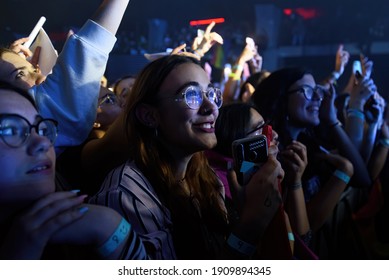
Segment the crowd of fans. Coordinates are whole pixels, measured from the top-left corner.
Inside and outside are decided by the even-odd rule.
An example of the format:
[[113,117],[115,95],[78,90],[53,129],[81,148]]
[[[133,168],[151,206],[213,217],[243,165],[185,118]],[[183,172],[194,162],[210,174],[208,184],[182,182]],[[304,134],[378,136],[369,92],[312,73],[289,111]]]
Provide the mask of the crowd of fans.
[[[143,69],[134,75],[126,75],[110,82],[103,78],[109,56],[115,49],[115,39],[129,0],[104,0],[96,12],[80,29],[70,33],[50,74],[46,76],[41,73],[36,57],[45,55],[44,50],[32,52],[24,44],[29,38],[21,38],[0,49],[0,222],[0,258],[5,259],[358,259],[384,259],[388,257],[388,190],[389,112],[384,95],[374,80],[374,62],[362,53],[358,59],[360,65],[347,72],[350,55],[341,43],[334,55],[328,77],[319,80],[309,69],[288,65],[272,71],[263,70],[263,60],[255,40],[250,40],[251,34],[238,29],[227,36],[217,32],[214,21],[200,32],[185,28],[165,36],[164,45],[173,47],[171,51],[151,56]],[[118,49],[134,55],[149,52],[146,36],[123,32],[118,35]],[[218,52],[223,45],[231,67],[215,76]],[[337,82],[341,76],[348,78],[348,85],[340,87]]]

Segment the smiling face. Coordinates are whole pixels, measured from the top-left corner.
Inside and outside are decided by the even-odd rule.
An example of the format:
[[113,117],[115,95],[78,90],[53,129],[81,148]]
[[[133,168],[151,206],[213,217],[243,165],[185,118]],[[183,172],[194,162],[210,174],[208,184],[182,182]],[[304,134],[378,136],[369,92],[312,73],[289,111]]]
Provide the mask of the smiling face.
[[158,119],[158,131],[163,137],[168,149],[178,151],[182,154],[189,154],[200,151],[213,148],[217,142],[215,134],[214,125],[218,115],[218,107],[203,95],[203,101],[198,109],[193,109],[189,108],[182,97],[182,93],[188,85],[198,85],[203,91],[210,87],[210,82],[206,73],[200,66],[192,63],[185,63],[179,65],[171,71],[162,84],[157,95],[157,99],[160,99],[158,106],[156,107]]
[[[54,184],[55,166],[55,154],[53,146],[47,137],[38,135],[33,128],[31,134],[23,144],[17,148],[12,148],[7,145],[0,138],[0,206],[9,205],[16,208],[29,203],[46,194],[54,192],[55,188]],[[32,124],[36,124],[40,117],[38,115],[36,110],[33,106],[27,99],[15,92],[8,90],[0,89],[0,114],[16,114],[25,118]]]
[[[297,81],[289,88],[288,99],[288,107],[287,109],[290,122],[296,125],[296,124],[303,127],[310,126],[315,126],[319,125],[320,121],[319,116],[319,110],[321,103],[321,101],[317,96],[311,100],[307,100],[302,91],[294,91],[300,89],[304,86],[308,86],[315,89],[316,84],[314,79],[311,74],[305,74],[301,79]],[[314,96],[318,94],[315,92]]]
[[21,57],[17,54],[12,52],[3,52],[0,59],[0,80],[10,83],[10,84],[23,89],[28,89],[35,85],[42,83],[46,77],[40,73],[40,70],[36,68],[30,63],[25,59]]

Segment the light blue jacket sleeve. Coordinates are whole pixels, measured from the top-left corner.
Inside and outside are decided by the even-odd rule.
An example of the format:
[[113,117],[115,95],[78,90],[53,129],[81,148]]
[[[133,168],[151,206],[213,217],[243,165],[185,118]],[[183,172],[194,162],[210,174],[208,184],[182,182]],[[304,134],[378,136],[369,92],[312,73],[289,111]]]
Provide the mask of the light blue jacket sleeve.
[[116,37],[111,33],[93,21],[89,19],[78,33],[71,36],[66,42],[53,69],[52,74],[48,75],[46,81],[40,85],[33,87],[31,92],[35,99],[37,104],[39,113],[46,118],[53,118],[59,122],[58,135],[55,145],[57,156],[66,146],[73,146],[81,144],[86,138],[92,128],[96,115],[97,103],[100,86],[100,81],[105,71],[109,55],[116,41]]

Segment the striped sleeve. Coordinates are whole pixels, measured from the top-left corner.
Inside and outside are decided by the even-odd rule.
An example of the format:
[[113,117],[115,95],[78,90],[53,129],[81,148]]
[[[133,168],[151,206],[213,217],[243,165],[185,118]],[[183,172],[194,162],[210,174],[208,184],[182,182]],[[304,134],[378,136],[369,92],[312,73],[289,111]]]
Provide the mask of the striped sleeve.
[[111,172],[107,177],[100,190],[95,196],[90,199],[90,203],[104,205],[114,209],[120,213],[130,224],[142,241],[146,249],[148,257],[152,259],[176,259],[171,233],[172,225],[169,211],[163,205],[157,196],[150,184],[140,171],[133,165],[127,163],[123,166],[119,167]]

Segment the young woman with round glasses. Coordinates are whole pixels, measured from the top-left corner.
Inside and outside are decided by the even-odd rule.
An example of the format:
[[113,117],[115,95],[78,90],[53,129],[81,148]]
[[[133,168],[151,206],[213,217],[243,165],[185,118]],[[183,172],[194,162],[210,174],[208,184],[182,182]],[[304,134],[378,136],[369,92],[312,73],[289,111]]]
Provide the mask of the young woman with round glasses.
[[[314,77],[310,72],[300,68],[284,68],[274,72],[260,84],[257,87],[252,97],[252,102],[258,107],[259,111],[266,120],[271,120],[272,127],[279,133],[280,150],[288,153],[288,145],[297,140],[306,146],[308,159],[308,164],[300,181],[291,182],[289,190],[303,187],[310,226],[314,233],[314,249],[320,258],[339,258],[339,252],[346,253],[351,257],[353,253],[347,252],[346,248],[350,241],[346,237],[347,227],[345,221],[350,221],[351,213],[343,210],[335,211],[337,209],[345,209],[337,206],[340,199],[344,198],[343,202],[354,196],[348,196],[353,188],[349,188],[344,192],[351,179],[351,186],[366,188],[369,184],[370,179],[365,164],[338,121],[334,104],[336,93],[332,86],[328,91],[316,84]],[[331,236],[323,234],[327,230],[331,230],[335,233]],[[296,153],[290,152],[290,156],[298,157]],[[330,153],[326,150],[334,150],[338,153]],[[331,217],[337,222],[330,223]],[[292,224],[299,221],[293,221],[291,216]],[[288,173],[284,176],[288,178]],[[341,226],[345,226],[344,231]]]
[[78,190],[63,192],[55,191],[55,168],[56,158],[53,146],[57,136],[57,122],[51,119],[44,119],[38,113],[34,102],[28,92],[11,87],[0,87],[0,240],[0,259],[144,259],[146,256],[143,245],[130,226],[118,213],[106,207],[84,204],[86,195],[78,195]]
[[[206,73],[196,59],[177,55],[171,55],[156,60],[147,65],[138,76],[128,100],[124,118],[130,150],[129,160],[115,169],[108,175],[99,192],[89,202],[110,206],[120,212],[132,225],[144,242],[149,257],[155,259],[202,259],[249,258],[255,255],[263,233],[278,208],[281,199],[278,192],[278,179],[283,177],[283,171],[274,156],[270,156],[268,161],[253,177],[240,195],[245,201],[240,213],[240,220],[238,224],[231,224],[224,202],[224,188],[202,152],[216,146],[215,124],[222,101],[220,91],[212,86]],[[237,184],[236,175],[232,180]]]

